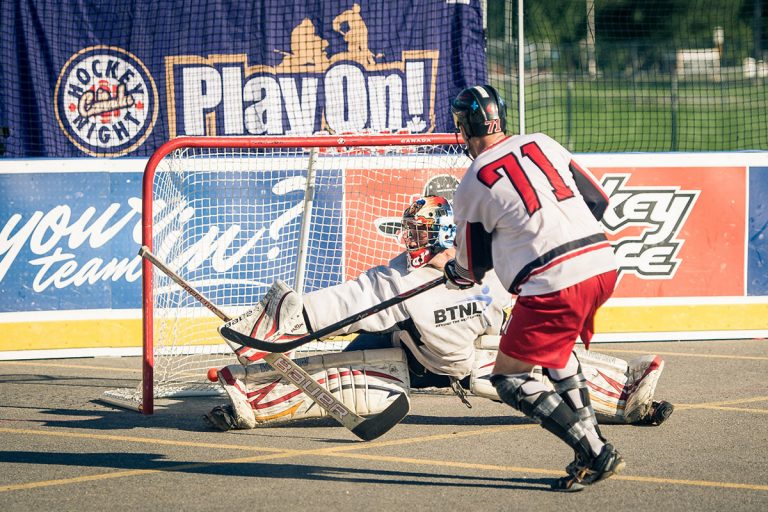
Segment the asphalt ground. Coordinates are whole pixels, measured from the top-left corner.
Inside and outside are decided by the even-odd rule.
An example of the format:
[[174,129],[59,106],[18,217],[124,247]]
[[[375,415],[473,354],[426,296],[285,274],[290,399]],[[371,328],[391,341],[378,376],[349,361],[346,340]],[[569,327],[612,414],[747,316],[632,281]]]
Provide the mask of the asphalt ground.
[[200,416],[222,399],[200,398],[169,401],[151,417],[109,406],[97,401],[103,390],[134,385],[140,380],[137,358],[99,358],[0,362],[0,511],[108,511],[139,510],[228,511],[251,510],[486,511],[529,510],[768,511],[768,344],[764,340],[614,344],[600,344],[592,348],[625,359],[655,352],[667,362],[655,397],[675,403],[675,413],[661,426],[606,425],[602,430],[628,462],[622,474],[573,494],[551,492],[549,486],[572,458],[572,452],[556,438],[503,404],[472,397],[473,409],[467,409],[455,396],[444,394],[413,394],[410,415],[379,439],[365,443],[330,419],[243,431],[222,432],[207,430]]

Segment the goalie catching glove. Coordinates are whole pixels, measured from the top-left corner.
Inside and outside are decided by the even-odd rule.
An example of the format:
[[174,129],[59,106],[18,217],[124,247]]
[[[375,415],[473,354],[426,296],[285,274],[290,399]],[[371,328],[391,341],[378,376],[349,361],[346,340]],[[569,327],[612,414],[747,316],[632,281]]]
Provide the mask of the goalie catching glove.
[[[301,296],[285,283],[279,280],[274,282],[268,292],[254,308],[225,324],[230,328],[238,332],[251,337],[274,342],[291,341],[306,335],[309,331],[305,317],[303,304]],[[236,354],[241,364],[247,365],[262,358],[267,353],[252,348],[239,345],[224,338]]]

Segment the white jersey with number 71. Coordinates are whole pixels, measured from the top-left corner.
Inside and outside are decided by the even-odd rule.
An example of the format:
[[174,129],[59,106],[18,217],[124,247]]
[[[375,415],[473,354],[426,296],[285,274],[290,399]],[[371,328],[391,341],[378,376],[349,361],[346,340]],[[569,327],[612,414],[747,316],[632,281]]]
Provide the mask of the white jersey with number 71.
[[608,205],[608,197],[591,173],[575,161],[571,153],[546,134],[537,133],[508,137],[485,150],[474,160],[461,182],[454,197],[454,215],[457,227],[456,241],[458,266],[469,271],[469,276],[477,282],[489,269],[494,268],[503,285],[512,293],[523,295],[539,295],[560,290],[594,276],[616,268],[614,253],[599,221]]

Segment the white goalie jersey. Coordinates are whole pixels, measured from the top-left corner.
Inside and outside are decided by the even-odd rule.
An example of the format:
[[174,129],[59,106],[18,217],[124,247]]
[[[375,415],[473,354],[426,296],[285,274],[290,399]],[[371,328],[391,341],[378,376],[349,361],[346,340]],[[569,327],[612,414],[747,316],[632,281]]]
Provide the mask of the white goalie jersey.
[[[503,319],[503,309],[511,303],[511,296],[494,276],[488,276],[484,283],[465,290],[450,290],[444,287],[434,288],[347,327],[336,334],[345,334],[359,331],[376,332],[393,332],[393,337],[402,341],[425,368],[434,373],[461,378],[471,373],[475,355],[474,340],[481,335],[498,333]],[[381,266],[370,269],[357,278],[335,286],[308,294],[303,297],[305,309],[311,328],[317,330],[441,276],[442,272],[428,265],[409,272],[407,266],[407,256],[403,253],[391,261],[389,266]]]

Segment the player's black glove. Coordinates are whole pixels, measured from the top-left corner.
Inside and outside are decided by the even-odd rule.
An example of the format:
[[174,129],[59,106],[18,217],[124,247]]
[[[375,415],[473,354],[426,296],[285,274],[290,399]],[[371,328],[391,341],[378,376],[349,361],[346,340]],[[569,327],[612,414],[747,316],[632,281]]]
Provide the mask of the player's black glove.
[[472,281],[460,275],[459,274],[456,269],[456,263],[455,258],[447,262],[444,267],[444,276],[447,278],[446,287],[450,289],[461,289],[461,290],[470,288],[476,284]]

